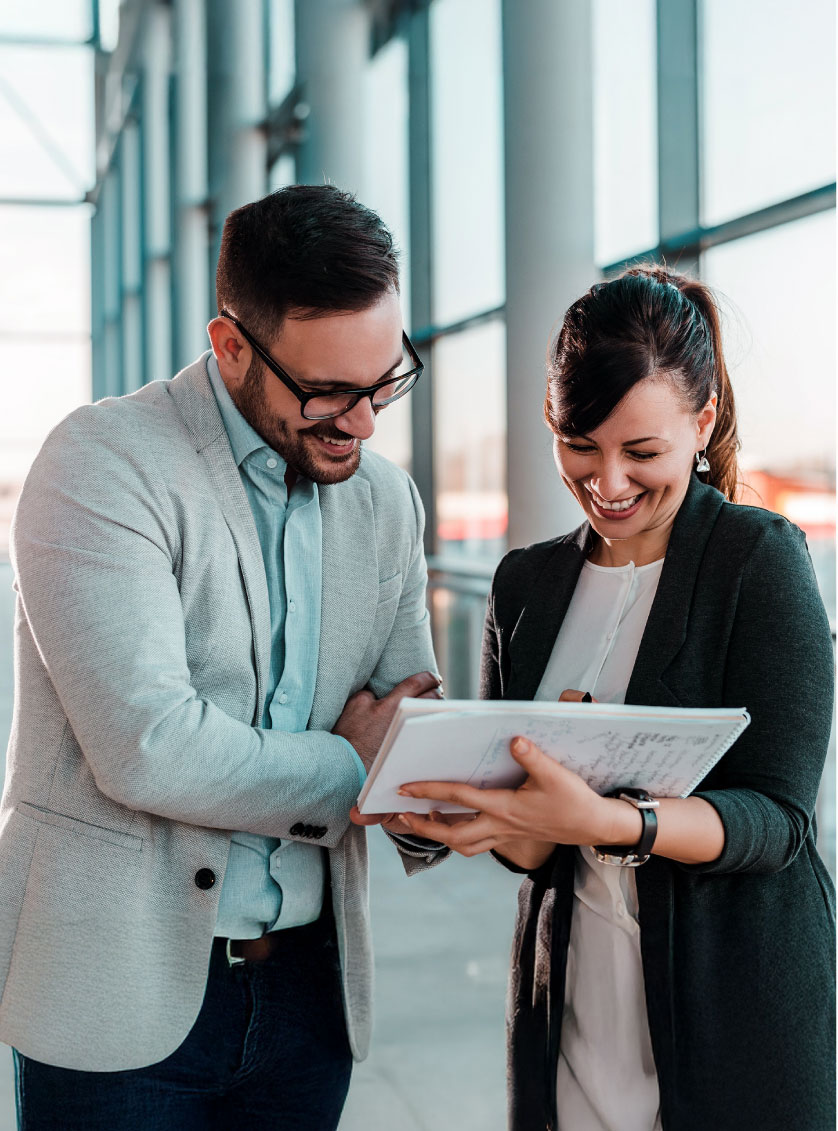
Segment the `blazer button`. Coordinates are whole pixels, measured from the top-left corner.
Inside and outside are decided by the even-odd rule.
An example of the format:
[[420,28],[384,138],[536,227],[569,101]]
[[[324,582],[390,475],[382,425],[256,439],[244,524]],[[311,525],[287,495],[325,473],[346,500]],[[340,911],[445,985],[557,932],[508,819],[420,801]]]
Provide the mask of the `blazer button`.
[[312,835],[316,840],[323,837],[327,831],[327,828],[323,826],[318,826],[314,828]]
[[304,835],[303,830],[304,826],[300,823],[296,823],[291,827],[289,831],[291,836],[299,836]]
[[196,886],[202,890],[208,890],[213,887],[216,881],[215,873],[210,868],[201,868],[196,873],[194,878]]

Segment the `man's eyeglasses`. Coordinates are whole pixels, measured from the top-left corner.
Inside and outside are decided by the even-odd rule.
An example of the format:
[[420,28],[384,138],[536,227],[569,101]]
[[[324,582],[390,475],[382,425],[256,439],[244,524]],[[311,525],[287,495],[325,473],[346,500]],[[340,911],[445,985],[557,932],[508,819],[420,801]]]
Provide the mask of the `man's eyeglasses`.
[[368,387],[330,390],[305,391],[293,380],[248,331],[235,316],[222,308],[219,315],[230,320],[273,374],[296,396],[300,403],[302,416],[309,420],[322,420],[337,417],[349,411],[364,397],[368,397],[376,410],[394,402],[411,390],[422,373],[424,366],[406,334],[402,334],[403,357],[393,374]]

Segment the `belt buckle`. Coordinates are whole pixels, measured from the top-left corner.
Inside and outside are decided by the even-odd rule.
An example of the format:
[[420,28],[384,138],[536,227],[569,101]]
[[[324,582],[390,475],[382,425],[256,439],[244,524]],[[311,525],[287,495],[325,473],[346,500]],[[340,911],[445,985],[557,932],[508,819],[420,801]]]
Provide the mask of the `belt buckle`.
[[229,967],[233,967],[245,964],[246,961],[244,957],[233,955],[231,949],[232,939],[228,938],[226,941],[226,946],[225,951]]

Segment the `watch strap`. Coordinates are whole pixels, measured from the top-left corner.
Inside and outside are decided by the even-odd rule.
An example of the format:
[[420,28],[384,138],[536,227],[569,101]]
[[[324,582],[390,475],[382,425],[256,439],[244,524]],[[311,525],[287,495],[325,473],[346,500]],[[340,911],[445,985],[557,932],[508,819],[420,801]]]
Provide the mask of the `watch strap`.
[[645,791],[625,788],[612,791],[606,796],[626,801],[634,806],[641,815],[643,824],[640,839],[634,845],[593,845],[597,858],[600,862],[624,866],[637,866],[646,862],[649,858],[657,836],[658,823],[655,809],[659,803]]

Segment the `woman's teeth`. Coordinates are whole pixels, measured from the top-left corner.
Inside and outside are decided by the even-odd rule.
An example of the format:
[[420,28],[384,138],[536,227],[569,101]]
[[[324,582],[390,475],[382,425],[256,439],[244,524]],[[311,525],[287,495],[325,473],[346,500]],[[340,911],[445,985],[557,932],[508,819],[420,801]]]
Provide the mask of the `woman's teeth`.
[[627,510],[634,506],[640,497],[640,493],[628,499],[613,502],[607,502],[592,492],[594,500],[599,508],[604,510],[621,511]]

